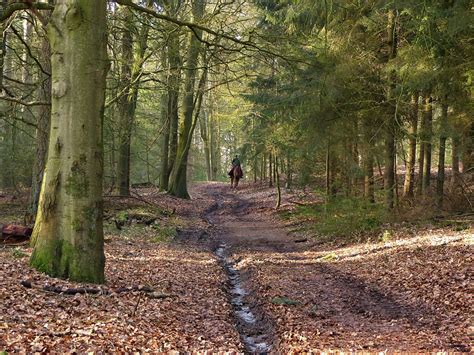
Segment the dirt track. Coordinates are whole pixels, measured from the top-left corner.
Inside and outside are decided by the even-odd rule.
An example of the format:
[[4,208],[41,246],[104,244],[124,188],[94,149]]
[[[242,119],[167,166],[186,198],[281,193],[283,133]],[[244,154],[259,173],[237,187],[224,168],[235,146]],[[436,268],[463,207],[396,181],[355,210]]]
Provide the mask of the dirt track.
[[[390,269],[400,251],[408,255],[400,256],[403,263],[403,257],[414,258],[409,249],[392,249],[359,259],[336,262],[318,262],[312,255],[318,250],[298,243],[286,233],[271,211],[272,200],[269,195],[243,189],[236,192],[221,184],[200,185],[196,192],[214,201],[203,215],[211,223],[216,245],[226,245],[228,258],[240,275],[247,293],[245,302],[257,317],[257,323],[250,326],[238,321],[240,333],[258,333],[271,344],[271,350],[280,352],[320,350],[409,351],[446,350],[469,351],[466,317],[446,308],[447,301],[439,300],[439,304],[428,302],[409,285],[397,284],[396,275],[391,281],[391,274],[398,271]],[[448,250],[427,250],[437,255],[446,252],[466,253],[472,259],[472,249],[451,245]],[[430,291],[434,287],[444,287],[423,279],[420,288]],[[443,271],[445,261],[442,257],[433,273]],[[464,268],[453,271],[451,276],[464,278]],[[421,258],[419,267],[423,269]]]

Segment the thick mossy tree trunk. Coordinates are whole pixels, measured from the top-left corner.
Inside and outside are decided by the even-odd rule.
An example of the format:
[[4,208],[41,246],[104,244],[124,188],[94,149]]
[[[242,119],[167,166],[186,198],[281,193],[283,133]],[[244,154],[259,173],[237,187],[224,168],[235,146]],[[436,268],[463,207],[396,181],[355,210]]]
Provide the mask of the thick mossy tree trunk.
[[408,120],[409,118],[408,139],[408,156],[406,164],[406,171],[405,176],[403,196],[407,198],[414,198],[415,161],[416,163],[416,142],[418,119],[418,94],[416,93],[411,96],[411,105]]
[[108,64],[106,50],[106,0],[58,0],[48,29],[52,52],[52,108],[49,150],[32,241],[33,250],[30,262],[33,267],[52,276],[67,278],[77,281],[100,283],[104,281],[103,219],[102,206],[103,155],[102,124],[105,90],[105,77]]
[[[177,154],[170,177],[168,192],[172,195],[183,198],[189,198],[187,187],[187,172],[188,154],[196,120],[193,121],[195,106],[195,85],[198,69],[199,55],[202,47],[201,43],[202,30],[195,29],[191,35],[186,65],[187,66],[185,82],[185,90],[183,104],[183,114],[184,118],[180,127]],[[205,6],[205,0],[197,0],[193,2],[192,9],[194,21],[198,22],[203,17]],[[199,88],[203,93],[205,80],[200,80]]]

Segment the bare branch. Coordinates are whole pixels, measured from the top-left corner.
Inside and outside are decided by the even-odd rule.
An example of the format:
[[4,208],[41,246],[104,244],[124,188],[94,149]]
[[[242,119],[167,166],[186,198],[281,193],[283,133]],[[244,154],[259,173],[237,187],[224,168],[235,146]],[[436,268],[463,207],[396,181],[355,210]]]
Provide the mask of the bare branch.
[[31,2],[30,3],[26,2],[15,2],[8,5],[0,10],[0,22],[3,22],[9,19],[16,11],[33,9],[31,10],[53,10],[55,7],[47,3]]
[[38,101],[29,101],[27,102],[17,98],[5,96],[0,96],[0,100],[2,100],[19,104],[25,106],[47,106],[52,104],[50,102]]

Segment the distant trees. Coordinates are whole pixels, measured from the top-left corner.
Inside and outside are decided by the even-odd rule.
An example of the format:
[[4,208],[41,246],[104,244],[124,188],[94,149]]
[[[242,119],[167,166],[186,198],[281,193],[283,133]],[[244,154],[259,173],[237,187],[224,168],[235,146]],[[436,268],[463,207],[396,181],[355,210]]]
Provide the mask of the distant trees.
[[[289,125],[280,138],[288,142],[293,135],[298,143],[294,148],[293,166],[300,165],[296,173],[302,183],[324,177],[327,194],[362,195],[371,202],[377,201],[377,187],[383,187],[387,209],[392,209],[404,199],[411,200],[417,195],[426,199],[433,195],[438,208],[442,208],[446,189],[446,163],[452,166],[452,181],[460,182],[458,161],[462,161],[463,171],[468,171],[470,158],[462,158],[460,151],[469,152],[470,142],[459,137],[469,135],[472,119],[472,92],[468,90],[471,70],[466,66],[472,47],[468,42],[470,12],[468,1],[441,1],[428,4],[415,2],[392,4],[369,1],[356,3],[347,1],[316,2],[310,1],[288,2],[273,0],[256,2],[261,8],[261,38],[273,43],[282,52],[288,53],[289,62],[280,62],[276,74],[271,74],[273,64],[264,69],[259,68],[260,75],[254,82],[252,95],[248,96],[261,122],[254,126],[257,131],[263,128],[267,134],[257,134],[260,140],[253,143],[262,156],[273,149],[274,143],[269,138],[284,121]],[[436,184],[432,184],[434,167],[437,167]],[[265,79],[271,76],[272,84],[265,83]],[[279,87],[277,94],[273,87]]]

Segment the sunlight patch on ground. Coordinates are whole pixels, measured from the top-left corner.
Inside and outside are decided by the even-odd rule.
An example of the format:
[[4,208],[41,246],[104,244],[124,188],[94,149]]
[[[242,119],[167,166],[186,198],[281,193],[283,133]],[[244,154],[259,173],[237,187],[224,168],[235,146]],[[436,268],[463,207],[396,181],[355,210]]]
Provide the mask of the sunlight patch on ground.
[[452,246],[459,245],[464,245],[469,246],[474,244],[474,233],[470,231],[446,233],[446,231],[434,232],[420,235],[413,238],[396,240],[380,243],[369,243],[336,249],[321,251],[307,251],[299,253],[281,254],[283,253],[269,253],[253,255],[249,254],[237,264],[240,267],[244,267],[249,263],[254,265],[269,262],[277,264],[302,264],[326,262],[337,262],[342,260],[361,259],[368,257],[375,257],[382,253],[390,252],[397,248],[414,249],[426,246],[433,246],[448,245]]

